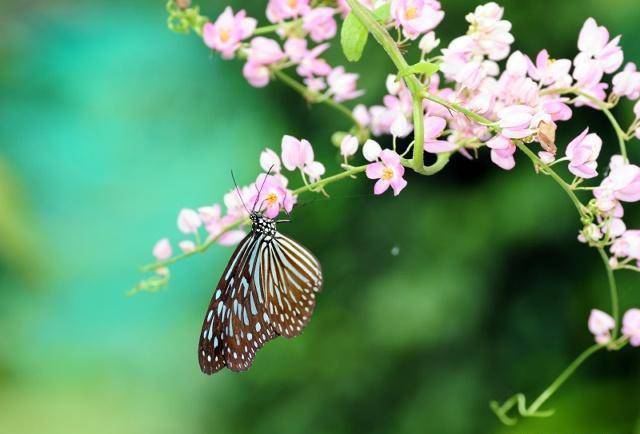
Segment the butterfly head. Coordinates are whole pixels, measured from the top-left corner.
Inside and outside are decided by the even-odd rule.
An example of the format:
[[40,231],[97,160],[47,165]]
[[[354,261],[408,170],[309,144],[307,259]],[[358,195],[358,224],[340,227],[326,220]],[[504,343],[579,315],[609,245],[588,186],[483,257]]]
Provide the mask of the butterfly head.
[[252,211],[249,216],[252,222],[252,230],[259,234],[264,234],[270,237],[275,236],[276,230],[276,225],[274,220],[264,216],[261,212]]

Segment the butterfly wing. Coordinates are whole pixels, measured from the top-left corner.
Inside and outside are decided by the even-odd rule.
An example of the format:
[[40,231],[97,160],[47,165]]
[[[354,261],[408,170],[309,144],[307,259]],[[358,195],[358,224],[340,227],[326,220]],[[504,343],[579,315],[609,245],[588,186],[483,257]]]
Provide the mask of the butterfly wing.
[[260,285],[265,293],[267,301],[266,315],[264,319],[269,322],[275,333],[290,338],[297,336],[308,323],[315,308],[315,297],[322,287],[322,276],[321,267],[317,259],[304,247],[292,239],[277,232],[274,238],[262,251],[262,255],[259,264],[261,266]]
[[241,241],[232,256],[213,294],[203,322],[198,349],[199,364],[203,372],[210,375],[226,366],[235,371],[244,371],[250,367],[256,352],[268,341],[277,336],[269,326],[266,317],[264,294],[260,291],[259,284],[253,276],[259,266],[259,253],[265,247],[264,236],[252,231]]

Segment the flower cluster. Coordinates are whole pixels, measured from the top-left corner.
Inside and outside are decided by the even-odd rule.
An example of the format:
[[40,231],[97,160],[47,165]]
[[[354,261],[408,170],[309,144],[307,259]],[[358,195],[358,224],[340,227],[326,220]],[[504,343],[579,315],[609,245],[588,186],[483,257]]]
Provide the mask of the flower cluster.
[[[453,40],[441,53],[440,72],[421,77],[427,92],[451,105],[447,108],[427,96],[423,102],[423,147],[426,152],[437,154],[458,152],[468,158],[477,154],[476,150],[485,146],[489,149],[492,162],[506,171],[514,168],[517,143],[539,143],[538,157],[542,169],[565,161],[567,169],[575,178],[572,188],[599,175],[598,160],[603,144],[601,137],[587,128],[565,146],[563,155],[559,155],[556,133],[559,123],[573,118],[573,108],[586,105],[599,110],[607,109],[623,97],[633,100],[640,99],[640,75],[635,64],[629,63],[619,72],[624,59],[619,37],[610,38],[609,32],[592,18],[587,19],[578,36],[578,53],[574,59],[553,59],[547,50],[541,50],[533,59],[518,51],[511,52],[511,24],[503,18],[503,9],[495,3],[489,3],[477,7],[466,19],[469,23],[468,33]],[[640,201],[640,168],[628,162],[625,156],[618,155],[611,160],[609,173],[593,191],[595,198],[591,207],[589,221],[581,232],[579,240],[601,246],[610,246],[615,266],[620,258],[626,265],[631,260],[640,261],[640,230],[627,230],[622,219],[623,213],[622,202]],[[386,80],[387,93],[379,106],[356,105],[352,115],[375,136],[392,135],[394,139],[408,137],[414,129],[413,96],[406,84],[392,73]],[[403,17],[429,15],[431,20],[420,33],[426,32],[419,44],[425,58],[439,43],[432,30],[440,20],[439,6],[428,2],[392,2],[393,18],[405,36],[415,39],[418,35]],[[636,117],[628,133],[640,137],[640,101],[636,101],[635,110]],[[469,118],[468,111],[480,115],[489,122],[482,123]],[[506,60],[503,70],[499,64],[500,60]],[[612,74],[610,84],[603,80]],[[457,106],[467,112],[449,109]]]
[[[469,25],[465,35],[455,38],[432,59],[439,67],[434,73],[418,75],[424,93],[420,144],[425,152],[435,154],[458,153],[468,158],[477,157],[479,148],[487,147],[492,163],[507,171],[515,167],[518,145],[537,143],[538,169],[547,174],[550,167],[565,161],[567,170],[575,177],[569,188],[592,190],[594,198],[582,212],[584,226],[579,235],[580,241],[611,250],[611,267],[640,266],[640,230],[628,229],[623,220],[623,203],[640,201],[640,167],[629,162],[624,151],[611,159],[607,174],[596,187],[580,187],[584,181],[597,178],[603,170],[597,162],[604,144],[600,136],[586,128],[560,151],[556,139],[557,124],[572,119],[575,107],[586,106],[607,111],[623,97],[635,101],[635,119],[622,141],[640,135],[640,73],[634,63],[625,64],[619,36],[613,37],[592,18],[586,20],[577,38],[577,55],[572,59],[554,59],[544,48],[534,58],[512,49],[511,23],[504,18],[504,9],[493,1],[479,6],[465,17]],[[249,82],[258,87],[266,85],[274,76],[288,68],[294,68],[308,90],[338,103],[359,97],[363,92],[357,89],[357,75],[346,72],[343,66],[331,67],[321,56],[337,33],[337,20],[352,12],[346,0],[340,0],[335,5],[299,0],[268,0],[266,17],[273,25],[262,28],[242,10],[236,13],[229,7],[214,21],[205,20],[201,31],[204,42],[224,58],[238,57],[247,60],[242,71]],[[416,97],[402,78],[390,73],[385,83],[387,92],[380,105],[357,105],[351,112],[357,127],[336,142],[346,170],[362,143],[367,178],[376,180],[373,193],[381,194],[390,187],[396,195],[406,186],[404,172],[408,162],[396,153],[396,140],[411,136],[417,121],[413,105]],[[381,25],[396,31],[400,45],[418,40],[422,61],[428,61],[440,42],[434,31],[445,17],[438,0],[363,0],[360,4],[373,13],[386,9],[388,13],[376,15]],[[308,141],[285,136],[282,142],[282,159],[272,150],[266,149],[260,157],[262,169],[274,173],[261,179],[271,199],[265,202],[265,214],[276,215],[282,207],[289,210],[294,198],[287,194],[287,179],[280,170],[300,170],[305,183],[320,181],[326,168],[314,159],[313,149]],[[219,236],[221,244],[237,241],[239,231],[226,235],[222,229],[236,224],[247,215],[241,203],[255,203],[255,185],[242,188],[244,198],[232,192],[224,199],[228,211],[223,217],[218,205],[181,213],[182,219],[192,221],[193,226],[178,225],[184,233],[197,233],[196,221],[200,221],[209,238]],[[367,137],[388,135],[393,136],[393,150],[384,148]],[[183,252],[194,248],[193,241],[181,243]],[[166,252],[167,244],[163,243],[157,250]],[[277,39],[261,36],[273,32]],[[407,151],[417,142],[415,136]]]
[[[276,73],[294,67],[296,72],[303,80],[308,90],[339,102],[345,101],[359,97],[363,92],[357,89],[358,75],[346,72],[343,66],[331,67],[321,56],[329,47],[328,41],[336,35],[337,27],[335,15],[339,13],[339,9],[323,6],[312,7],[309,0],[269,0],[266,10],[266,16],[276,27],[275,31],[280,40],[259,36],[252,37],[256,31],[257,20],[247,17],[244,9],[236,13],[229,7],[213,22],[205,22],[202,31],[202,37],[208,47],[220,53],[223,58],[228,59],[235,57],[246,59],[243,69],[243,75],[252,86],[265,87]],[[311,46],[309,40],[319,45]]]

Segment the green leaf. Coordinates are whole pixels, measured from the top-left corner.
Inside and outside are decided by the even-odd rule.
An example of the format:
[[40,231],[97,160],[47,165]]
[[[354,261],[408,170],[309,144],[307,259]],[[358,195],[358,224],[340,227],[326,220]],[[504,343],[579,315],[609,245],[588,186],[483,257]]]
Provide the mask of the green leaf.
[[368,32],[366,28],[353,13],[349,13],[342,25],[341,34],[341,43],[342,49],[347,59],[352,62],[358,61],[361,57],[368,38]]
[[399,72],[397,76],[399,78],[412,74],[424,74],[429,76],[435,73],[439,70],[439,64],[423,61],[418,63],[410,66]]
[[378,20],[382,22],[385,22],[389,20],[391,16],[390,9],[391,4],[392,3],[388,2],[379,7],[373,11],[373,13]]

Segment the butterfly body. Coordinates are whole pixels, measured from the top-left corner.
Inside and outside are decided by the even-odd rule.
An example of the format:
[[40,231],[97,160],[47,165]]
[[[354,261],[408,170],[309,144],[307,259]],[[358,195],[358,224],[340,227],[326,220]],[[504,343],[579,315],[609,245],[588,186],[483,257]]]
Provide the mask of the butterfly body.
[[280,335],[290,338],[297,336],[308,323],[315,307],[315,294],[321,290],[322,274],[319,262],[306,248],[277,231],[275,221],[257,212],[251,212],[252,230],[239,244],[230,259],[213,294],[205,316],[199,341],[198,356],[201,369],[205,374],[213,374],[226,366],[233,371],[245,371],[251,366],[256,352],[268,341]]

